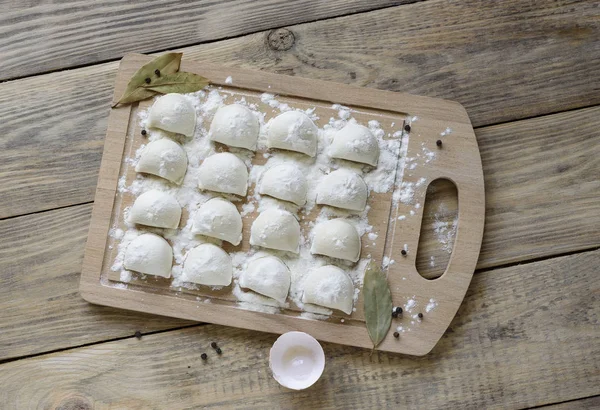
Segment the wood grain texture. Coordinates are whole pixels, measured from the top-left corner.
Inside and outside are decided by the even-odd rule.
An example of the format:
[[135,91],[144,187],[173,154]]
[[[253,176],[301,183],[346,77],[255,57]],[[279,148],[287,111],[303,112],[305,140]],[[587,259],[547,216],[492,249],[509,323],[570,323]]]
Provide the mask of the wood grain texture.
[[91,305],[82,299],[78,291],[78,285],[91,212],[91,205],[82,205],[40,214],[0,221],[0,237],[3,243],[11,246],[0,246],[0,337],[0,360],[131,335],[137,330],[144,332],[178,327],[191,324],[182,320],[134,313],[122,310]]
[[542,407],[545,410],[596,410],[600,409],[600,395],[596,396],[573,401],[570,401],[562,403],[554,404]]
[[0,116],[7,131],[0,138],[0,219],[13,216],[92,201],[96,187],[113,88],[115,71],[111,64],[92,67],[41,76],[0,84]]
[[269,33],[261,33],[186,49],[186,57],[304,77],[334,81],[457,101],[466,107],[474,127],[593,105],[600,103],[600,24],[598,2],[563,0],[530,0],[478,1],[429,0],[424,2],[285,28],[294,39],[293,45],[282,50],[274,49],[265,40]]
[[96,1],[92,3],[84,1],[43,1],[35,4],[4,0],[0,4],[3,11],[0,17],[0,36],[3,40],[0,46],[1,80],[29,75],[120,58],[128,52],[149,52],[232,37],[282,26],[318,20],[412,2],[417,0],[383,0],[361,1],[327,0],[323,1],[305,0],[296,1],[274,0],[249,1],[245,0],[213,1],[154,0],[127,4],[112,0]]
[[[324,345],[327,361],[324,375],[316,385],[304,392],[293,392],[280,387],[270,376],[268,368],[268,350],[276,337],[272,335],[210,325],[146,336],[139,340],[133,338],[2,364],[0,400],[12,408],[50,408],[78,404],[82,407],[87,403],[100,408],[187,408],[204,406],[239,408],[521,408],[592,396],[599,393],[600,373],[597,358],[600,354],[600,335],[598,331],[600,277],[596,268],[600,263],[600,250],[482,273],[475,276],[465,300],[449,331],[430,355],[419,359],[379,352],[370,357],[368,350],[329,344]],[[216,340],[223,350],[223,356],[217,356],[208,345]],[[207,363],[199,359],[202,351],[210,354]]]
[[[454,99],[466,106],[474,125],[481,125],[600,103],[600,92],[593,87],[600,82],[600,32],[593,2],[551,2],[514,0],[501,2],[457,2],[430,0],[425,2],[342,18],[290,27],[294,42],[289,49],[281,51],[268,46],[269,32],[183,49],[186,59],[194,59],[306,77]],[[0,84],[0,114],[9,131],[0,138],[0,218],[91,201],[93,196],[117,63],[109,63]]]
[[598,133],[600,107],[595,107],[480,129],[477,133],[484,169],[486,192],[486,230],[477,268],[485,268],[523,260],[523,254],[533,259],[600,246],[600,139]]

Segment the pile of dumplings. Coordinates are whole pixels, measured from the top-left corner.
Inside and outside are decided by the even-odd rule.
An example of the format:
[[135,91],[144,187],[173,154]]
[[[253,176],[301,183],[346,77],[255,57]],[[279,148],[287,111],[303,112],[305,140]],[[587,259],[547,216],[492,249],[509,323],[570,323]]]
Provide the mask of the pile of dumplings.
[[[339,310],[347,314],[352,313],[354,290],[353,282],[345,271],[333,265],[325,265],[308,272],[303,282],[302,302]],[[301,232],[299,222],[291,212],[273,207],[262,211],[250,226],[250,245],[266,249],[299,253]],[[267,125],[267,147],[297,152],[312,157],[317,156],[318,128],[306,114],[300,111],[287,111],[274,118]],[[208,134],[209,140],[233,147],[256,150],[260,127],[258,119],[248,107],[239,104],[221,106],[214,115]],[[231,194],[243,197],[247,195],[249,174],[245,163],[232,153],[222,152],[206,157],[198,169],[198,189],[215,193]],[[236,246],[242,242],[242,218],[234,203],[217,196],[202,204],[192,216],[192,233],[218,239]],[[230,255],[217,245],[204,243],[186,252],[181,278],[186,282],[209,286],[229,286],[232,280],[233,267]],[[354,225],[342,217],[319,223],[312,230],[310,253],[355,262],[360,259],[361,239]],[[340,168],[323,177],[316,190],[316,203],[358,212],[365,210],[368,196],[368,187],[360,175],[348,169]],[[240,276],[238,285],[283,303],[287,300],[291,282],[290,271],[279,257],[268,255],[252,259]],[[172,270],[173,251],[169,243],[158,234],[143,233],[131,241],[125,250],[124,267],[132,271],[169,278]],[[167,137],[147,143],[135,168],[136,172],[154,175],[180,185],[186,173],[188,161],[183,147]],[[129,222],[145,226],[174,229],[179,227],[182,210],[176,198],[162,190],[149,190],[138,196],[129,211]],[[265,171],[257,187],[258,193],[301,206],[307,202],[308,183],[300,168],[291,162],[273,166]],[[168,94],[157,99],[149,111],[147,126],[192,137],[196,126],[196,112],[190,101],[180,94]],[[378,141],[368,128],[354,123],[349,123],[335,134],[328,151],[330,157],[376,166],[379,155]]]

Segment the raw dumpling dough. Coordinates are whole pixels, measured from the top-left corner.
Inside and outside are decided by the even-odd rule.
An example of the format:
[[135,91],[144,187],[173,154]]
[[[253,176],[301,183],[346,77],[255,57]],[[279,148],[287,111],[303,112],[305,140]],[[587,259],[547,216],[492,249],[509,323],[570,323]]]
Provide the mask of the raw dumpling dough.
[[181,146],[175,142],[167,138],[163,138],[149,143],[143,151],[135,169],[138,172],[152,174],[161,177],[178,184],[183,180],[187,169],[187,155]]
[[147,127],[158,128],[170,132],[182,134],[186,136],[193,136],[196,123],[196,115],[194,107],[187,98],[180,94],[171,93],[160,97],[155,102],[150,109],[148,119]]
[[183,267],[183,275],[182,280],[186,282],[190,282],[203,285],[214,286],[227,286],[231,284],[233,270],[231,258],[224,250],[212,244],[202,244],[188,251]]
[[360,237],[355,227],[343,219],[339,218],[320,223],[314,228],[313,237],[310,253],[315,254],[323,255],[355,262],[359,260],[361,248],[361,242]]
[[317,141],[318,129],[311,119],[305,113],[298,111],[287,111],[277,116],[268,123],[267,143],[270,148],[277,148],[304,153],[305,154],[314,157],[317,151]]
[[248,107],[238,104],[230,104],[222,107],[218,109],[212,121],[208,135],[210,140],[222,143],[229,146],[238,147],[254,150],[256,148],[256,144],[259,133],[259,121]]
[[239,283],[242,288],[247,288],[283,303],[285,302],[290,287],[291,279],[290,271],[287,267],[279,258],[271,256],[257,258],[248,263],[246,270],[241,274]]
[[326,265],[313,270],[304,280],[302,302],[314,304],[342,311],[347,314],[351,314],[353,305],[354,288],[351,278],[341,269],[332,265]]
[[261,213],[252,224],[251,231],[250,244],[267,248],[292,252],[299,253],[300,228],[299,224],[295,217],[289,212],[275,208],[271,208]]
[[181,207],[175,198],[171,195],[165,192],[157,190],[150,190],[137,197],[129,212],[129,221],[133,223],[149,226],[163,228],[169,228],[173,229],[178,227],[181,216]]
[[224,240],[234,245],[238,245],[241,241],[242,237],[242,219],[240,214],[234,204],[222,198],[213,198],[204,203],[195,214],[193,218],[193,223],[192,232],[195,233]]
[[379,146],[376,138],[367,127],[353,123],[349,123],[343,128],[335,133],[332,144],[329,148],[329,155],[333,158],[338,158],[371,165],[376,167],[379,156]]
[[354,172],[343,169],[338,169],[325,176],[319,184],[317,188],[316,203],[333,206],[339,208],[357,211],[365,210],[368,194],[367,186],[361,176]]
[[280,164],[269,168],[263,175],[259,189],[259,193],[263,195],[268,195],[273,197],[279,199],[295,203],[296,205],[301,206],[306,202],[307,186],[306,178],[300,169],[290,164]]
[[236,156],[230,153],[225,152],[215,154],[208,157],[203,161],[199,168],[199,185],[200,189],[208,190],[217,192],[230,193],[242,196],[246,195],[247,189],[248,172],[244,163]]
[[126,269],[146,274],[154,275],[169,278],[171,274],[173,255],[172,249],[168,242],[163,238],[157,235],[150,233],[144,233],[131,241],[126,249],[124,257],[124,266]]

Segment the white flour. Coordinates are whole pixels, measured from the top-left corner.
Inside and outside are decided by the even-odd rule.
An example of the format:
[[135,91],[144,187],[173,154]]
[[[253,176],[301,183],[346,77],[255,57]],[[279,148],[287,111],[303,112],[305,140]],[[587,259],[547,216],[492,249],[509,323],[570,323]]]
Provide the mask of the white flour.
[[[372,120],[365,124],[377,138],[381,150],[377,168],[342,160],[332,160],[326,154],[335,132],[350,122],[355,122],[352,109],[335,103],[331,108],[337,111],[337,117],[333,117],[318,131],[318,151],[315,159],[299,153],[281,151],[263,153],[267,161],[264,166],[252,164],[253,152],[240,148],[228,149],[249,167],[249,188],[258,184],[264,171],[277,164],[292,163],[300,168],[308,183],[307,203],[302,207],[258,194],[258,188],[245,198],[241,214],[244,220],[251,213],[275,207],[294,213],[300,222],[302,230],[299,255],[270,249],[268,253],[281,258],[291,271],[291,283],[288,302],[281,304],[274,300],[241,288],[238,283],[240,274],[251,259],[265,251],[254,247],[248,252],[236,252],[231,254],[234,270],[232,289],[240,308],[271,313],[291,306],[290,301],[305,311],[301,317],[309,319],[326,319],[333,313],[330,309],[302,303],[303,280],[309,271],[322,265],[333,264],[345,270],[355,285],[354,302],[358,299],[365,268],[372,255],[364,254],[357,264],[311,254],[309,250],[312,230],[317,223],[336,217],[344,217],[357,228],[358,232],[374,246],[379,237],[368,220],[369,207],[359,213],[322,206],[314,223],[304,221],[315,205],[316,188],[324,175],[341,167],[351,170],[362,176],[370,191],[379,193],[390,192],[394,187],[395,178],[401,181],[406,164],[426,163],[436,158],[434,153],[423,147],[417,159],[401,158],[399,167],[398,160],[401,150],[405,151],[408,137],[400,131],[384,130],[379,121]],[[245,98],[219,89],[212,89],[186,95],[196,110],[197,120],[195,135],[191,138],[176,136],[157,129],[147,129],[147,142],[169,137],[182,144],[188,158],[188,169],[181,186],[157,177],[138,174],[129,186],[124,177],[119,180],[118,192],[138,195],[151,189],[166,191],[173,195],[189,215],[193,214],[201,204],[218,195],[233,201],[239,201],[240,197],[212,193],[198,190],[198,170],[203,159],[217,152],[214,144],[207,139],[211,118],[220,106],[235,102],[249,107],[260,122],[260,132],[257,145],[259,151],[265,151],[266,135],[265,113],[258,111],[257,104],[248,103]],[[154,232],[168,240],[172,245],[174,258],[172,287],[176,290],[183,288],[198,289],[198,285],[182,281],[182,267],[188,250],[203,243],[222,244],[219,240],[191,233],[192,218],[188,218],[186,225],[179,229],[166,229],[128,226],[126,231],[113,229],[110,236],[120,241],[117,255],[111,270],[120,272],[121,282],[129,282],[133,275],[140,276],[123,268],[124,251],[132,240],[143,232]],[[427,182],[423,178],[415,184],[403,184],[393,193],[394,207],[400,202],[408,204],[413,202],[415,188]],[[278,100],[275,95],[263,93],[260,100],[276,113],[297,109]],[[142,145],[132,158],[125,158],[127,166],[134,167],[144,149]],[[147,110],[139,113],[140,125],[146,129]],[[314,121],[318,120],[313,108],[301,110]],[[385,269],[396,262],[386,256],[383,261]],[[227,76],[225,83],[232,84],[232,78]],[[397,220],[402,221],[407,217],[401,214]],[[205,299],[202,303],[210,303],[210,299]],[[409,301],[405,307],[412,307]]]

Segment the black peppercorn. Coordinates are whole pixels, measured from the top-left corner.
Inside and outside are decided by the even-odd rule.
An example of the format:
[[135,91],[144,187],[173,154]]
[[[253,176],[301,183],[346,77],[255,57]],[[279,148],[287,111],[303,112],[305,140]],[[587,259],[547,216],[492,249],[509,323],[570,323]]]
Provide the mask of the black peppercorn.
[[410,124],[405,124],[404,129],[406,132],[410,132],[411,131],[411,127]]
[[402,256],[406,256],[407,255],[407,251],[403,249],[401,251]]
[[221,348],[217,347],[216,349],[216,353],[220,355],[222,354],[222,352]]
[[217,343],[215,342],[211,342],[210,346],[214,349],[218,348],[217,347]]
[[201,359],[203,360],[207,360],[208,357],[206,353],[202,353],[201,355]]
[[396,307],[395,309],[395,313],[398,315],[402,314],[403,312],[402,308],[400,307]]
[[145,136],[147,133],[147,131],[146,130],[142,130],[141,133],[141,135]]
[[399,331],[398,333],[397,331],[393,333],[393,335],[395,338],[399,338]]
[[135,332],[135,336],[137,339],[141,339],[142,335],[142,334],[139,330]]
[[422,313],[418,313],[418,317],[419,319],[423,319],[423,314]]
[[440,147],[442,146],[442,140],[437,140],[436,143],[437,146]]
[[145,77],[145,82],[148,84],[150,84],[151,80],[148,76],[146,79]]
[[161,70],[157,69],[154,71],[155,75],[160,76],[160,71]]

